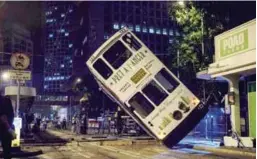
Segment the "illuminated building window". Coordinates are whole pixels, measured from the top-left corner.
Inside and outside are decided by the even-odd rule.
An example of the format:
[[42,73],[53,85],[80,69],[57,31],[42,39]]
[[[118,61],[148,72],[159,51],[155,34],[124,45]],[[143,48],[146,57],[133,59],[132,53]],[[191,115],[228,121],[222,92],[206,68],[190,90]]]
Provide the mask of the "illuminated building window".
[[121,28],[125,27],[126,26],[123,22],[123,24],[121,24]]
[[62,17],[64,17],[66,15],[62,13],[61,16]]
[[69,36],[69,33],[65,33],[65,36]]
[[61,64],[61,68],[64,68],[64,64]]
[[161,31],[158,27],[156,30],[156,34],[161,34]]
[[154,33],[154,28],[152,27],[149,28],[149,33],[153,33],[152,34]]
[[53,22],[53,19],[48,19],[47,18],[46,23],[49,23]]
[[133,25],[130,25],[128,26],[129,30],[133,31],[134,30]]
[[69,48],[71,48],[73,45],[74,44],[69,44]]
[[171,36],[175,35],[173,33],[173,30],[169,30],[169,35]]
[[136,25],[135,27],[135,31],[138,32],[142,31],[141,30],[140,25]]
[[147,28],[145,27],[144,26],[142,31],[145,33],[147,33]]
[[119,30],[119,24],[115,23],[113,26],[113,28],[117,30],[118,28]]
[[163,35],[167,35],[167,29],[164,28],[163,31]]

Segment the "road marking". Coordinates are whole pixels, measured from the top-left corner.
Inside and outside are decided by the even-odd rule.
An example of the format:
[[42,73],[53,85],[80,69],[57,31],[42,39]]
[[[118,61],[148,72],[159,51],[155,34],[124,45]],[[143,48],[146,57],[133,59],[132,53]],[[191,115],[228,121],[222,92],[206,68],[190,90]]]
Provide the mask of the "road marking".
[[117,153],[124,154],[132,157],[139,158],[149,159],[152,157],[144,155],[143,155],[139,153],[133,152],[131,152],[117,148],[108,146],[103,146],[105,147],[100,147],[111,151],[115,151]]
[[77,148],[77,150],[72,149],[74,148],[68,147],[69,151],[70,150],[76,154],[81,156],[85,158],[90,158],[95,155],[89,152],[86,153],[88,154],[84,154],[80,152],[79,153]]
[[53,159],[51,157],[45,154],[41,155],[39,155],[40,158],[45,159]]
[[196,150],[187,148],[182,148],[178,150],[175,151],[178,151],[182,153],[193,154],[203,155],[210,154],[210,152],[200,150]]

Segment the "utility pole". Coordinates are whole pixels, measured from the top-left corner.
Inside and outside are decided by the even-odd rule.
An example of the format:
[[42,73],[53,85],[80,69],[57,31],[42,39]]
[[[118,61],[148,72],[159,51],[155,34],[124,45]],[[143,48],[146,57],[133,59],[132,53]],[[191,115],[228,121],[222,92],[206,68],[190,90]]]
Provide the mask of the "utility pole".
[[204,14],[202,10],[201,12],[201,27],[202,39],[202,43],[201,41],[202,47],[202,55],[204,55],[204,21],[203,23],[204,18],[203,20]]
[[17,99],[16,112],[16,117],[19,117],[19,113],[20,101],[20,81],[21,80],[17,79],[17,83],[18,87],[17,92]]
[[179,60],[180,57],[180,53],[178,49],[177,52],[177,77],[179,80],[180,76],[179,70],[180,66],[180,58]]

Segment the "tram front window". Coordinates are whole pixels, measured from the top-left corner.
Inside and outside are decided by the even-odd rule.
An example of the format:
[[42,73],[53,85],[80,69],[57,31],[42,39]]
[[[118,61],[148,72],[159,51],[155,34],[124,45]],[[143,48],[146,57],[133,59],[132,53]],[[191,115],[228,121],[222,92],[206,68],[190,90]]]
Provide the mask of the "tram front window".
[[109,78],[112,74],[112,71],[105,63],[102,59],[98,59],[93,65],[94,68],[103,78],[108,79],[108,76]]
[[117,69],[132,56],[132,53],[125,47],[121,41],[118,41],[113,45],[105,52],[103,56],[110,64],[113,68]]
[[162,69],[155,75],[155,79],[169,92],[171,93],[174,89],[176,89],[179,84],[179,82],[177,82],[177,80],[172,77],[166,70],[167,69],[162,68],[164,69]]
[[129,101],[129,103],[142,118],[144,118],[148,116],[154,109],[154,106],[139,92],[135,94]]
[[153,80],[142,90],[147,97],[157,106],[168,96],[166,92],[154,81]]
[[122,37],[123,41],[128,44],[129,47],[134,51],[138,51],[142,46],[141,45],[135,38],[131,33],[128,33]]

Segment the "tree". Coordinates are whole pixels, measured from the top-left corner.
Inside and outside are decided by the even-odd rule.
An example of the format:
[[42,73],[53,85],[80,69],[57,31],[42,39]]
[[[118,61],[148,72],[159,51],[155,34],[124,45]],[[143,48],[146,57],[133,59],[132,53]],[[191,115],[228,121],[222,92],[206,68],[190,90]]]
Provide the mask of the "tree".
[[[221,32],[224,28],[222,23],[219,18],[212,13],[211,12],[207,12],[206,8],[211,5],[210,2],[193,2],[189,1],[185,2],[176,2],[172,1],[174,2],[169,2],[169,16],[175,21],[176,21],[180,29],[180,36],[174,36],[173,42],[169,49],[170,53],[174,55],[173,56],[172,67],[179,69],[182,75],[182,79],[189,79],[194,78],[196,73],[206,68],[212,61],[212,57],[214,50],[213,48],[214,44],[213,42],[214,36]],[[179,50],[179,56],[176,55]],[[179,62],[177,61],[179,57]]]

